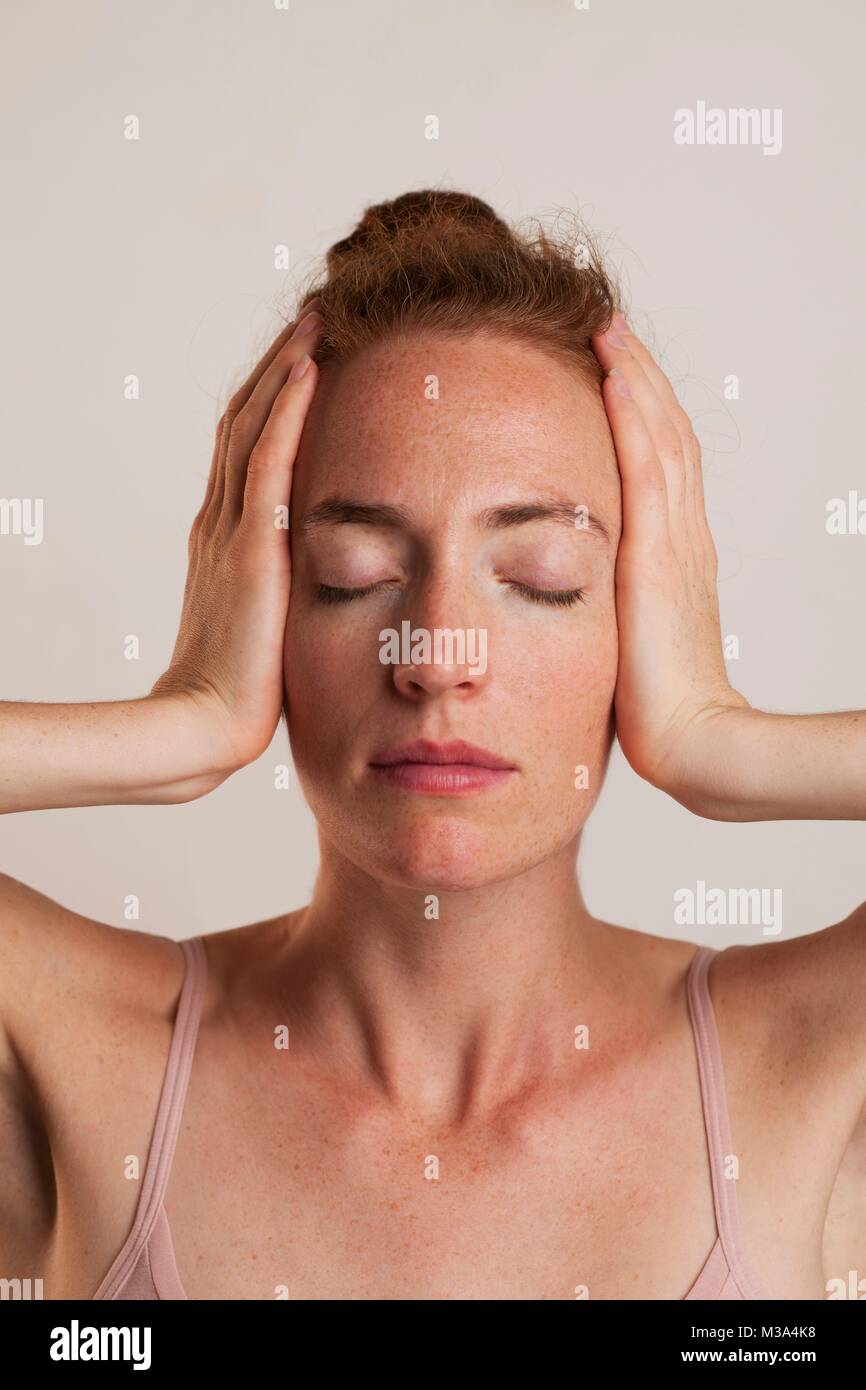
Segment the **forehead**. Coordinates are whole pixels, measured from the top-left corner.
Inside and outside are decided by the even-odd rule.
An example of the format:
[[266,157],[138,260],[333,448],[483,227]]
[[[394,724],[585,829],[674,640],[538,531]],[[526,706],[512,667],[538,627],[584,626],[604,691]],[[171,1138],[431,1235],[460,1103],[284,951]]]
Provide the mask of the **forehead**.
[[322,369],[299,448],[293,487],[307,502],[335,489],[389,495],[409,506],[432,502],[444,505],[464,495],[483,500],[488,495],[562,486],[578,497],[585,488],[588,502],[615,519],[619,511],[619,481],[613,444],[600,391],[579,372],[541,349],[484,331],[468,337],[436,333],[415,334],[375,344],[344,363],[328,362]]

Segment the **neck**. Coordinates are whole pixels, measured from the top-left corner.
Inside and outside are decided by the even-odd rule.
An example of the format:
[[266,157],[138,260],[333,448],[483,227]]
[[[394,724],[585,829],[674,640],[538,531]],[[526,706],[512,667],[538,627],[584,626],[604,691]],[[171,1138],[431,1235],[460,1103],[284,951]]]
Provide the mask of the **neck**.
[[356,1088],[377,1094],[396,1110],[423,1123],[460,1124],[492,1114],[505,1104],[573,1072],[575,1027],[587,1021],[586,1011],[599,993],[600,962],[606,928],[586,911],[575,872],[576,841],[519,876],[477,889],[430,894],[372,878],[324,843],[314,896],[291,940],[282,976],[298,1038],[315,1039],[316,1058],[340,1068]]

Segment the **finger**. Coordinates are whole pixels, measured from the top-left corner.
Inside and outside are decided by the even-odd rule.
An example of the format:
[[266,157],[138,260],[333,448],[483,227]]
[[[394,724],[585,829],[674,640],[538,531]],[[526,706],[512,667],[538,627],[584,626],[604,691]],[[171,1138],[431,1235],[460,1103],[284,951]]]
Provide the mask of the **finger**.
[[[293,468],[307,414],[318,378],[318,366],[310,357],[301,376],[290,375],[278,393],[259,437],[252,450],[246,472],[241,525],[255,545],[288,544],[287,532],[278,525],[277,508],[289,505]],[[291,372],[303,368],[303,360],[298,360]]]
[[692,431],[690,418],[682,406],[669,379],[640,337],[621,314],[617,313],[614,317],[618,329],[624,336],[629,350],[641,365],[667,410],[673,422],[683,438],[688,438]]
[[656,452],[664,469],[669,505],[673,517],[685,523],[685,468],[682,443],[673,422],[650,380],[630,348],[630,335],[621,334],[615,325],[608,332],[594,337],[593,347],[601,363],[608,371],[613,367],[619,368],[627,381],[633,401],[643,415]]
[[669,543],[668,502],[665,470],[658,456],[643,413],[631,395],[622,393],[623,386],[629,389],[625,376],[618,368],[613,375],[606,376],[602,384],[602,395],[612,431],[622,485],[622,527],[621,544],[626,541],[636,544],[646,553]]
[[225,416],[223,416],[218,423],[210,468],[204,496],[198,513],[195,519],[195,523],[201,523],[211,504],[214,494],[217,475],[220,463],[223,437],[225,429]]
[[223,506],[231,514],[240,513],[243,503],[247,469],[252,451],[265,428],[275,402],[295,363],[306,353],[312,355],[319,340],[323,326],[321,316],[314,311],[301,320],[292,335],[260,378],[248,401],[232,422],[229,447],[225,460],[225,492]]
[[305,304],[296,317],[286,324],[240,388],[235,392],[229,404],[235,414],[244,406],[264,373],[291,337],[296,328],[309,313],[319,308],[322,301],[317,297]]
[[317,297],[306,305],[297,319],[289,322],[279,334],[241,387],[233,395],[224,414],[225,426],[223,430],[220,453],[211,503],[215,516],[219,517],[225,502],[226,472],[235,420],[247,404],[260,380],[279,356],[308,315],[321,303]]
[[685,488],[685,514],[691,521],[706,524],[704,509],[700,444],[695,434],[690,417],[679,401],[673,385],[648,348],[622,315],[617,313],[614,317],[620,331],[624,334],[628,348],[640,364],[666,409],[680,437],[683,449]]

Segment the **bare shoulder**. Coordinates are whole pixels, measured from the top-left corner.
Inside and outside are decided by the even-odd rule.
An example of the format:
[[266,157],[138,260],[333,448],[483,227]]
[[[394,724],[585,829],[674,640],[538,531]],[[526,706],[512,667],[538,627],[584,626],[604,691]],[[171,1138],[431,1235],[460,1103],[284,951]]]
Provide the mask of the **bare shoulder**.
[[[114,926],[81,914],[8,875],[0,874],[0,1067],[15,1049],[24,1056],[46,1043],[48,1034],[62,1042],[67,1029],[85,1030],[94,1044],[99,1045],[98,1024],[103,1020],[114,1034],[118,1028],[154,1021],[160,1028],[173,1017],[187,967],[177,941],[166,936]],[[221,986],[240,977],[266,954],[277,951],[301,913],[296,913],[207,935],[207,953],[212,996],[219,997]],[[76,1033],[78,1044],[84,1041],[80,1030]]]
[[[796,938],[771,940],[720,949],[710,969],[709,987],[724,1056],[732,1069],[737,1059],[744,1080],[755,1096],[779,1087],[789,1095],[796,1089],[803,1100],[832,1108],[841,1130],[854,1131],[866,1096],[866,902],[855,908],[844,920]],[[695,943],[654,936],[619,927],[615,933],[621,955],[627,952],[643,980],[652,980],[656,997],[681,1001],[685,977],[698,948]]]
[[[765,1219],[779,1220],[785,1194],[793,1194],[796,1207],[789,1215],[792,1230],[808,1211],[823,1225],[822,1256],[825,1280],[847,1279],[847,1270],[863,1268],[866,1248],[866,902],[843,919],[815,932],[784,940],[767,940],[720,950],[711,963],[708,985],[721,1045],[727,1095],[739,1151],[748,1156],[753,1171],[791,1174],[769,1201],[761,1185],[740,1197],[755,1232]],[[681,1000],[684,981],[697,948],[691,943],[661,939],[651,944],[639,935],[641,969],[653,971],[664,998]],[[772,1248],[777,1237],[770,1231],[767,1239]]]
[[[57,1288],[96,1287],[132,1220],[135,1194],[129,1183],[105,1183],[121,1155],[148,1153],[186,966],[184,955],[172,938],[109,925],[79,913],[11,877],[0,875],[0,1173],[0,1266],[38,1271]],[[209,996],[218,1010],[221,991],[237,970],[248,971],[256,959],[257,924],[207,937]],[[80,1232],[89,1230],[85,1263]],[[95,1210],[100,1211],[100,1223],[90,1225]]]
[[728,1047],[748,1048],[767,1085],[798,1093],[804,1103],[842,1136],[851,1136],[859,1124],[866,1094],[866,906],[862,903],[845,919],[817,931],[788,939],[731,947],[721,953],[712,966],[711,992]]
[[[147,1134],[134,1132],[134,1124],[149,1124],[159,1085],[165,1039],[186,968],[181,952],[172,940],[114,927],[81,915],[11,877],[0,875],[0,1172],[0,1265],[48,1273],[56,1282],[64,1265],[66,1239],[86,1217],[87,1204],[111,1161],[112,1127],[116,1124],[146,1145]],[[114,1214],[119,1230],[132,1215],[121,1206],[130,1194],[123,1184]]]
[[26,1053],[39,1036],[44,1037],[47,1023],[55,1035],[62,1033],[66,1022],[85,1019],[96,1005],[115,1011],[128,1004],[132,1017],[143,1009],[170,1009],[176,998],[185,967],[181,952],[171,938],[114,926],[84,916],[10,876],[0,874],[0,1023],[6,1046],[15,1045]]
[[758,1041],[750,1074],[755,1123],[777,1136],[777,1146],[791,1121],[797,1132],[798,1160],[801,1164],[804,1142],[813,1158],[810,1167],[822,1176],[820,1194],[825,1203],[823,1211],[822,1262],[826,1287],[848,1288],[848,1270],[862,1270],[866,1252],[866,935],[866,904],[860,904],[845,919],[815,932],[787,940],[728,949],[714,964],[713,994],[719,1009],[724,1043],[730,1050],[746,1031]]
[[866,1093],[866,902],[855,908],[844,920],[795,938],[727,948],[713,969],[719,990],[736,996],[742,1009],[751,1010],[759,1025],[766,1029],[772,1041],[789,1041],[794,1030],[813,1048],[814,1061],[820,1065],[820,1052],[837,1068],[841,1054],[847,1058],[853,1078],[859,1074]]

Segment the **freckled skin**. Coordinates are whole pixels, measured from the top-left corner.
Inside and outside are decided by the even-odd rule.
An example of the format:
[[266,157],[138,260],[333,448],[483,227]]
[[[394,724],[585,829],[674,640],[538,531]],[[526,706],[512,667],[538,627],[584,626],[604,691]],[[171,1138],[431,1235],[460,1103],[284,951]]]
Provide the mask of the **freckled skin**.
[[[583,906],[574,870],[576,840],[599,791],[610,743],[615,680],[622,751],[656,734],[646,689],[665,677],[675,695],[719,643],[706,570],[679,564],[702,534],[678,533],[673,599],[633,560],[617,635],[612,587],[620,514],[619,470],[598,391],[539,351],[478,334],[472,339],[417,338],[383,346],[283,394],[296,343],[251,411],[262,380],[217,438],[263,442],[260,465],[247,471],[247,450],[216,450],[207,495],[191,534],[191,581],[167,687],[156,702],[123,702],[122,717],[159,753],[172,749],[145,797],[205,794],[271,740],[278,709],[285,599],[292,592],[283,671],[297,766],[320,827],[321,870],[308,908],[228,931],[207,931],[203,1010],[165,1204],[183,1285],[190,1298],[680,1298],[717,1240],[692,1028],[684,992],[693,945],[593,919]],[[134,1229],[138,1185],[123,1181],[117,1155],[150,1152],[154,1108],[180,988],[178,946],[158,933],[119,931],[66,909],[0,874],[0,1171],[12,1170],[12,1206],[0,1202],[0,1264],[45,1274],[47,1297],[90,1297],[115,1259],[125,1234]],[[712,967],[745,1235],[766,1287],[782,1298],[824,1297],[826,1278],[857,1270],[863,1223],[862,990],[857,988],[865,923],[862,907],[826,933],[722,951]],[[376,746],[420,735],[471,739],[513,759],[520,773],[496,790],[461,800],[405,795],[367,773]],[[120,803],[132,799],[127,766],[134,763],[107,703],[88,707],[74,740],[61,713],[64,755],[75,744],[81,764],[68,769],[57,800],[58,763],[52,753],[18,777],[6,809],[92,804],[106,794],[102,744],[120,752],[124,769],[115,769]],[[432,668],[412,674],[377,662],[378,630],[408,616],[415,626],[474,626],[490,631],[489,664],[483,676]],[[568,526],[480,534],[469,518],[480,509],[546,490],[585,504],[604,519],[613,541],[608,551]],[[298,529],[307,509],[336,492],[402,505],[412,528],[398,539],[349,529],[306,539]],[[293,489],[292,575],[283,537],[274,530],[272,502],[283,504],[300,424],[298,410],[312,399]],[[573,608],[543,607],[509,591],[503,580],[586,589],[587,603]],[[396,588],[344,606],[323,606],[315,586],[398,578]],[[614,429],[628,503],[647,456]],[[670,648],[688,648],[679,614],[694,633],[694,662],[679,671]],[[188,745],[200,738],[221,748],[204,772]],[[667,510],[647,552],[656,560],[670,538]],[[638,383],[626,349],[598,345]],[[442,912],[434,922],[424,915],[424,894],[436,889]],[[577,762],[589,767],[589,791],[573,789]],[[291,1050],[274,1047],[274,1028],[289,1029]],[[425,379],[435,374],[439,399],[425,399]],[[816,1237],[826,1217],[823,1272]],[[620,397],[604,386],[613,421]],[[197,671],[193,707],[182,692]]]
[[[345,364],[323,368],[295,465],[292,496],[292,591],[285,645],[285,681],[293,759],[319,826],[323,847],[379,879],[425,890],[475,888],[515,875],[560,852],[573,853],[603,780],[613,735],[612,706],[617,667],[614,567],[620,524],[620,486],[613,444],[599,390],[543,351],[483,332],[467,339],[428,334],[377,345]],[[464,798],[410,796],[371,777],[366,766],[375,748],[414,738],[465,739],[503,756],[520,769],[505,786]],[[487,628],[487,669],[475,676],[462,667],[400,668],[379,663],[379,631],[409,618],[414,628]],[[587,506],[605,522],[612,544],[552,522],[536,522],[497,533],[483,533],[471,521],[478,510],[548,492]],[[411,511],[412,528],[399,539],[344,525],[310,539],[300,533],[300,518],[333,493],[399,505]],[[342,564],[349,546],[375,567],[351,582],[377,581],[400,569],[399,589],[327,607],[315,599],[315,584],[336,582],[325,573],[336,547]],[[571,608],[542,606],[504,588],[503,577],[537,581],[540,572],[548,588],[583,587],[586,601]],[[588,789],[574,789],[574,768],[588,767]],[[427,399],[424,388],[432,373],[438,380],[439,399]]]

